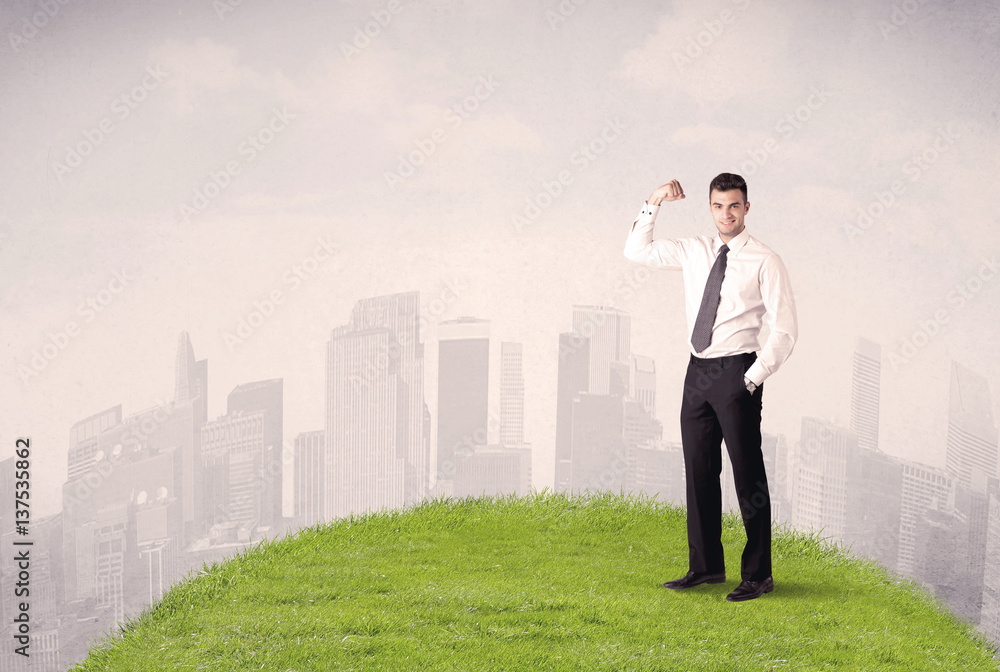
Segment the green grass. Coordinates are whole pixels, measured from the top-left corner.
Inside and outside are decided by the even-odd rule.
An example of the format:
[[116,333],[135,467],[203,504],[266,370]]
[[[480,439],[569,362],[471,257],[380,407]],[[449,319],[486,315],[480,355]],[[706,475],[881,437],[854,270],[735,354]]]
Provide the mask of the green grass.
[[664,590],[660,585],[687,572],[685,510],[645,498],[609,494],[569,497],[544,491],[524,498],[438,499],[404,510],[341,519],[260,544],[178,583],[158,602],[98,644],[74,670],[278,670],[699,670],[998,670],[992,647],[970,626],[957,619],[911,582],[892,576],[875,563],[854,558],[814,536],[780,529],[773,536],[774,591],[756,600],[730,604],[723,597],[738,584],[744,533],[737,517],[726,515],[723,532],[729,581],[681,591]]

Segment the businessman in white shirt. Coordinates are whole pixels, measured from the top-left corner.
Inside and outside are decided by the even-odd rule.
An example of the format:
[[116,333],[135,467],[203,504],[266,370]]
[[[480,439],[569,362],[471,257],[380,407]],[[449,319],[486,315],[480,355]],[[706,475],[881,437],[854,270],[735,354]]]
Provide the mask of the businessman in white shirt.
[[[780,256],[751,235],[743,222],[749,210],[746,182],[738,175],[722,172],[709,185],[709,205],[718,235],[653,240],[653,225],[661,204],[686,198],[677,179],[653,191],[633,224],[623,252],[630,261],[683,271],[687,325],[691,353],[684,384],[680,418],[686,473],[687,524],[690,569],[684,577],[663,584],[665,588],[678,589],[726,581],[724,554],[721,539],[721,442],[726,441],[747,538],[741,561],[741,583],[725,598],[730,601],[751,600],[773,590],[770,497],[761,448],[760,424],[764,383],[790,355],[797,337],[797,318],[789,276]],[[765,343],[760,347],[758,336],[764,321],[770,329]]]

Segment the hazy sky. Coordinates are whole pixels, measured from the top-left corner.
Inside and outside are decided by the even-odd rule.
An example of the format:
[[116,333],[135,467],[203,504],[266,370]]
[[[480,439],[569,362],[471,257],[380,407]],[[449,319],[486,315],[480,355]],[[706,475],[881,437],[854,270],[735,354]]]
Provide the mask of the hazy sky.
[[[858,334],[883,344],[881,447],[890,453],[943,466],[950,360],[955,359],[988,377],[997,410],[1000,224],[997,216],[1000,5],[990,0],[614,3],[577,0],[485,3],[442,0],[374,2],[5,2],[0,15],[0,306],[3,327],[0,432],[7,458],[18,435],[33,437],[37,513],[55,513],[65,475],[70,425],[119,402],[127,415],[172,398],[177,333],[189,331],[197,358],[209,358],[209,417],[225,413],[225,396],[240,382],[284,377],[286,439],[323,426],[325,342],[362,297],[419,289],[427,323],[426,399],[436,418],[436,323],[467,314],[491,320],[495,361],[502,339],[525,343],[526,439],[534,445],[535,487],[552,486],[558,333],[571,330],[572,304],[612,305],[632,313],[632,351],[656,359],[659,415],[667,439],[679,440],[680,387],[688,356],[681,273],[639,267],[621,254],[630,225],[652,189],[678,178],[689,198],[660,208],[655,237],[713,235],[706,185],[720,171],[740,172],[749,182],[748,229],[785,260],[797,302],[801,336],[790,359],[764,386],[763,430],[797,437],[803,415],[849,422],[852,348]],[[226,340],[276,290],[283,299],[242,344]],[[45,369],[25,379],[34,359],[50,343]]]

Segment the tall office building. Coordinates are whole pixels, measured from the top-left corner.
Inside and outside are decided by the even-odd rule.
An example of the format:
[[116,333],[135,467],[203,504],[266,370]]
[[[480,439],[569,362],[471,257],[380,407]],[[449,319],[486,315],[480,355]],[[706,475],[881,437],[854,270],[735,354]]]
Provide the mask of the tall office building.
[[523,348],[521,343],[501,342],[500,409],[500,444],[510,446],[521,446],[524,442],[524,389],[523,366]]
[[294,515],[299,526],[310,527],[323,520],[325,464],[324,430],[302,432],[294,438]]
[[879,411],[880,405],[880,380],[881,348],[878,344],[859,336],[856,340],[853,363],[850,429],[857,434],[859,448],[869,450],[878,450]]
[[71,426],[68,456],[68,480],[74,480],[89,470],[94,456],[99,449],[99,435],[108,429],[122,423],[122,406],[119,404],[108,409],[103,410],[84,419]]
[[258,410],[250,412],[238,411],[208,422],[201,429],[202,456],[204,477],[204,502],[202,510],[213,541],[248,540],[254,535],[259,527],[268,527],[274,523],[274,508],[264,476],[269,453],[265,440],[266,411]]
[[917,566],[917,524],[927,510],[937,510],[949,513],[954,509],[954,485],[952,477],[946,472],[920,463],[907,460],[899,460],[903,465],[898,557],[895,568],[901,573],[913,576]]
[[[939,562],[936,573],[929,572],[922,578],[935,586],[936,593],[940,583],[954,583],[951,593],[946,600],[950,608],[960,616],[973,622],[981,621],[984,598],[986,555],[989,531],[989,494],[997,489],[998,479],[987,475],[977,468],[973,468],[971,486],[955,482],[955,506],[950,516],[953,520],[952,525],[959,531],[957,542],[952,548],[951,557],[944,556],[951,562]],[[929,544],[929,551],[924,558],[925,569],[933,569],[932,558],[942,558],[943,547]]]
[[531,492],[531,449],[523,445],[518,446],[497,444],[483,446],[463,446],[455,451],[455,463],[454,496],[459,498],[504,495],[526,496]]
[[653,439],[641,443],[630,450],[629,466],[625,486],[627,492],[641,493],[646,496],[662,501],[671,502],[682,506],[686,505],[686,479],[682,444],[678,442],[670,442],[659,439]]
[[572,412],[571,457],[569,490],[574,493],[604,491],[619,492],[625,487],[629,465],[629,458],[624,435],[624,398],[607,395],[580,393],[573,399]]
[[438,329],[439,341],[437,478],[442,492],[448,494],[453,486],[455,475],[455,451],[462,446],[488,445],[488,385],[490,321],[469,317],[461,317],[455,320],[440,322]]
[[988,525],[984,561],[983,595],[980,620],[980,630],[1000,646],[1000,489],[996,481],[992,481],[988,493]]
[[926,509],[917,520],[914,532],[914,562],[910,577],[930,588],[939,599],[957,613],[955,608],[959,593],[968,579],[964,571],[968,528],[967,523],[953,513],[934,509]]
[[207,359],[196,360],[190,338],[186,331],[181,331],[178,338],[178,347],[175,363],[175,403],[192,401],[194,410],[194,420],[196,427],[204,424],[207,420],[208,373],[207,366]]
[[989,477],[997,476],[998,447],[997,442],[998,431],[993,417],[991,396],[988,383],[985,377],[953,361],[951,368],[946,456],[946,469],[955,480],[966,485],[971,485],[972,468],[978,468]]
[[99,435],[98,448],[86,472],[63,485],[63,586],[65,602],[92,601],[113,623],[149,603],[151,589],[157,597],[161,588],[180,574],[182,551],[194,529],[194,494],[186,495],[192,481],[182,468],[192,446],[193,414],[190,401],[178,406],[155,407],[129,417]]
[[822,535],[839,540],[843,537],[845,529],[847,501],[847,463],[857,452],[857,437],[847,429],[816,418],[807,417],[802,420],[801,438],[796,461],[796,475],[793,488],[793,518],[795,526],[802,529],[822,530]]
[[589,340],[589,385],[587,392],[591,394],[605,395],[610,393],[611,377],[611,363],[616,362],[624,363],[627,368],[630,363],[630,329],[631,319],[628,314],[618,309],[601,306],[573,306],[573,332],[581,335]]
[[629,396],[637,400],[652,418],[656,417],[655,405],[656,401],[656,374],[655,361],[650,357],[639,355],[631,355],[630,379],[631,383]]
[[900,524],[903,476],[903,465],[898,459],[882,452],[859,448],[853,458],[848,460],[846,473],[847,501],[845,515],[844,541],[854,555],[879,560],[886,568],[894,568],[897,562]]
[[[787,437],[783,434],[778,434],[775,443],[775,485],[771,497],[772,517],[780,524],[792,524],[792,514],[793,468],[789,465],[794,456],[793,451],[789,449]],[[769,487],[771,481],[769,473]]]
[[571,481],[573,451],[573,414],[574,400],[578,395],[587,391],[589,385],[590,339],[574,332],[559,334],[559,352],[556,409],[556,437],[554,485],[555,492],[566,492],[570,489]]
[[200,503],[202,487],[201,436],[201,429],[208,420],[208,364],[207,359],[196,360],[190,338],[186,331],[181,331],[178,338],[178,346],[175,362],[175,393],[173,408],[189,407],[191,439],[184,442],[191,447],[181,452],[180,470],[184,475],[184,485],[182,491],[185,526],[185,539],[188,543],[205,530],[199,528],[199,519],[204,520],[199,511],[194,511]]
[[662,425],[652,418],[639,402],[626,396],[579,394],[573,399],[570,477],[570,489],[574,492],[595,491],[627,492],[635,486],[636,449],[650,446],[662,438]]
[[264,415],[262,427],[264,448],[260,473],[254,476],[260,479],[262,506],[261,526],[270,526],[282,523],[283,486],[283,379],[279,378],[241,384],[236,386],[227,397],[227,415],[232,416],[238,413],[250,414],[256,411],[263,411]]
[[325,520],[384,508],[393,509],[424,500],[429,484],[430,447],[425,426],[427,414],[423,391],[424,369],[423,346],[419,339],[419,293],[415,291],[365,299],[356,302],[349,324],[333,329],[327,349],[326,382],[326,421],[325,434],[327,466]]

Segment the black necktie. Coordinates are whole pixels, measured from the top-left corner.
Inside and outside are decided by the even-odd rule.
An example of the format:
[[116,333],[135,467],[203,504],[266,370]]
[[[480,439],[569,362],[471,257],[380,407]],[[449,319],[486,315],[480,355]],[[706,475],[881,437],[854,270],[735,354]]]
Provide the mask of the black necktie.
[[707,280],[701,304],[692,335],[692,344],[697,352],[701,352],[709,346],[718,308],[721,301],[721,288],[727,263],[728,246],[724,244],[721,248]]

